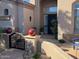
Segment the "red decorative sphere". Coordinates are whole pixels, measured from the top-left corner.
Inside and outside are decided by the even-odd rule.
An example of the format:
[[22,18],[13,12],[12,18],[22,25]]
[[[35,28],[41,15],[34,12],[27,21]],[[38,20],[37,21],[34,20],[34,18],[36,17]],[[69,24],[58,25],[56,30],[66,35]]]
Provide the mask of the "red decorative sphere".
[[6,34],[7,32],[8,34],[12,32],[12,28],[7,28],[6,30]]
[[33,36],[37,35],[36,34],[36,30],[34,28],[30,28],[28,32],[28,35]]

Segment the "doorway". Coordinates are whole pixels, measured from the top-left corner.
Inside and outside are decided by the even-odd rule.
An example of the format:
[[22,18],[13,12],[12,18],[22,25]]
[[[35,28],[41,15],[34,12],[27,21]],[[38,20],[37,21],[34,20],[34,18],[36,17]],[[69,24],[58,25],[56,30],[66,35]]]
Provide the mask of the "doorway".
[[44,32],[47,32],[48,35],[52,35],[56,38],[54,39],[57,39],[58,30],[57,26],[58,28],[57,16],[57,14],[47,14],[45,21],[46,21],[47,27],[45,27],[46,30],[46,28],[48,29]]

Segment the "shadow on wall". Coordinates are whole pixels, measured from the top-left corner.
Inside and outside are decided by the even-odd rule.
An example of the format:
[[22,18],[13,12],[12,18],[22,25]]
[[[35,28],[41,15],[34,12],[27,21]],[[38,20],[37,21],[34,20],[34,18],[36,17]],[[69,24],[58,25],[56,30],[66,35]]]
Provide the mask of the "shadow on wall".
[[[64,12],[61,10],[60,9],[58,14],[59,16],[58,15],[59,21],[58,19],[59,24],[58,25],[62,32],[63,31],[65,33],[69,34],[73,34],[75,31],[75,21],[74,12],[75,14],[74,10],[74,6],[77,2],[78,4],[79,2],[78,0],[73,2],[71,8],[72,6],[71,10],[72,8],[71,12],[67,10]],[[61,21],[60,22],[60,20],[61,20]]]
[[59,14],[58,12],[59,18],[58,23],[59,21],[58,25],[62,32],[63,31],[65,33],[72,33],[73,29],[73,20],[72,16],[73,15],[69,16],[70,12],[68,11],[62,12],[64,11],[59,10]]

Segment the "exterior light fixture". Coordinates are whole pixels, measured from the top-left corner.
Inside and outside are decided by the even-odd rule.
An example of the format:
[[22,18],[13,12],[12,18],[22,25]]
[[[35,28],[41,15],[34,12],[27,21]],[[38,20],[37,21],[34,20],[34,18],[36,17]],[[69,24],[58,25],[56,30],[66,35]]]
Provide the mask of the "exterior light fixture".
[[31,15],[29,18],[29,19],[31,23],[32,18]]

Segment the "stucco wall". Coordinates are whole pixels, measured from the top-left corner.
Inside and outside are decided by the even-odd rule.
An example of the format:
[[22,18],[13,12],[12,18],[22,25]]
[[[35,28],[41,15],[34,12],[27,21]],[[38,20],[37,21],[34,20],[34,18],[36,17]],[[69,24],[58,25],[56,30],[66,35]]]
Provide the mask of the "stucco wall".
[[20,33],[24,33],[24,10],[22,6],[17,6],[17,13],[18,11],[17,18],[18,16],[17,20],[18,18],[17,24],[18,30]]
[[[11,21],[5,22],[0,21],[0,24],[5,27],[8,27],[10,25],[11,26],[12,25],[14,27],[16,27],[16,21],[17,19],[16,14],[17,16],[16,12],[17,14],[16,9],[16,5],[13,5],[13,3],[9,1],[5,0],[1,1],[0,2],[0,16],[7,16],[5,15],[4,14],[4,9],[8,9],[9,11],[9,12],[8,16],[11,16]],[[6,25],[3,24],[4,22],[5,24]],[[15,24],[13,24],[13,23],[14,23]],[[9,25],[8,26],[8,24],[9,24]]]
[[[74,20],[75,22],[74,17],[74,13],[73,8],[72,8],[74,3],[78,1],[79,0],[57,0],[57,13],[58,27],[58,39],[63,39],[63,34],[73,34],[74,32]],[[47,8],[47,7],[51,5],[51,3],[44,1],[46,0],[40,0],[42,1],[40,7],[41,5],[41,15],[40,24],[41,22],[40,26],[42,27],[44,23],[44,17],[43,14],[44,16],[44,11],[43,10]],[[53,1],[52,6],[54,3]],[[49,1],[50,0],[48,0],[48,1]]]
[[35,5],[34,12],[34,16],[35,20],[34,21],[34,25],[37,29],[38,34],[39,33],[40,25],[41,24],[40,21],[40,0],[35,0]]
[[[25,33],[26,35],[28,33],[28,29],[32,27],[34,27],[34,11],[35,10],[31,9],[24,8],[24,21]],[[31,21],[30,19],[31,16]]]
[[[6,16],[6,15],[4,15],[4,9],[8,9],[9,10],[9,15],[8,16],[11,16],[11,19],[13,22],[12,21],[13,25],[17,29],[17,31],[21,32],[21,33],[26,34],[28,30],[30,27],[33,27],[33,23],[34,23],[34,15],[33,12],[34,10],[33,9],[28,9],[27,7],[23,7],[23,5],[17,4],[16,3],[10,1],[4,0],[3,1],[0,1],[0,16]],[[31,16],[32,19],[31,19],[31,22],[30,21],[29,18]],[[4,26],[6,26],[6,24],[8,24],[6,21]],[[3,26],[0,20],[0,24]],[[34,1],[31,0],[31,2],[33,2],[34,3]],[[10,24],[9,25],[11,24],[9,21]],[[29,7],[29,6],[28,6]]]
[[74,32],[74,18],[72,6],[73,4],[76,0],[58,0],[57,4],[58,2],[58,38],[61,39],[63,38],[63,34],[73,34]]

